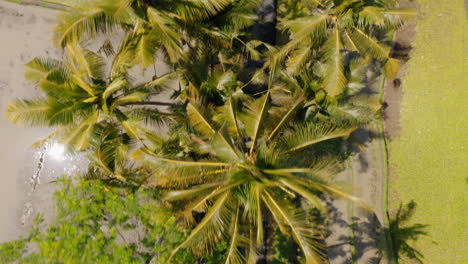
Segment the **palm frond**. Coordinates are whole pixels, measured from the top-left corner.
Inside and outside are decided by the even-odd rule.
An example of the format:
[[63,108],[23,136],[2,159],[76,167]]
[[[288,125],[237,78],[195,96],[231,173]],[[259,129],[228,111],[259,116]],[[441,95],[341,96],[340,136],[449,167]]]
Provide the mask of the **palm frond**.
[[104,67],[105,64],[103,58],[97,54],[89,50],[85,49],[76,43],[71,43],[66,46],[68,58],[70,63],[68,65],[73,73],[81,78],[98,79],[103,79]]
[[[157,163],[156,166],[159,166],[159,171],[153,178],[153,185],[164,188],[176,189],[181,189],[196,185],[219,182],[220,178],[229,173],[233,169],[216,166],[207,166],[203,165],[199,166],[183,164],[184,165],[178,165],[181,163]],[[202,204],[199,204],[194,210],[198,209],[207,202],[203,200]],[[190,203],[186,208],[191,208]]]
[[135,61],[141,64],[142,67],[145,68],[154,64],[155,63],[157,47],[157,42],[155,36],[153,32],[142,32],[138,38],[138,42],[135,46]]
[[94,97],[96,92],[93,87],[80,77],[77,75],[74,74],[70,76],[70,80],[80,88],[84,91],[88,93],[91,97]]
[[405,8],[397,8],[393,9],[387,9],[382,11],[382,13],[386,19],[387,23],[398,28],[399,27],[405,24],[407,21],[416,17],[418,13],[415,9]]
[[256,236],[254,241],[250,241],[251,244],[258,244],[262,243],[264,238],[264,234],[263,215],[261,194],[263,190],[264,186],[262,184],[254,182],[256,183],[251,183],[251,187],[249,189],[248,197],[248,201],[247,205],[245,209],[248,217],[249,217],[251,222],[255,224],[256,228]]
[[361,11],[357,14],[358,16],[357,20],[360,25],[361,29],[367,27],[371,25],[375,25],[380,27],[385,25],[385,21],[384,17],[382,13],[384,9],[380,7],[374,6],[364,6]]
[[205,195],[196,197],[196,199],[192,202],[187,204],[185,210],[187,211],[206,212],[206,211],[208,207],[208,202],[219,195],[224,193],[233,191],[236,187],[246,182],[244,181],[237,181],[228,185],[226,181],[218,185],[215,190],[213,190]]
[[247,114],[244,120],[246,126],[250,127],[248,132],[252,139],[252,144],[249,151],[251,155],[256,147],[256,144],[262,130],[268,110],[268,103],[270,99],[270,91],[266,91],[268,92],[259,99],[250,101],[247,105]]
[[315,38],[319,38],[324,36],[325,31],[326,27],[326,22],[329,17],[325,14],[317,16],[311,16],[303,17],[292,20],[285,20],[280,23],[279,27],[282,29],[288,29],[291,33],[291,38],[294,40],[299,41],[309,37]]
[[130,23],[132,14],[131,10],[129,8],[131,1],[127,0],[109,0],[107,1],[79,1],[73,5],[71,9],[61,15],[60,20],[55,29],[55,34],[54,36],[55,42],[63,48],[69,43],[76,42],[85,37],[89,38],[93,38],[99,33],[107,33],[113,30],[116,25],[120,23]]
[[227,130],[232,138],[239,140],[242,138],[243,131],[241,129],[237,115],[239,111],[240,106],[238,100],[233,96],[231,96],[222,108],[221,113],[217,115],[214,119],[216,121],[222,126],[227,126]]
[[172,72],[162,75],[143,85],[143,88],[149,92],[156,93],[160,93],[168,83],[168,82],[176,77],[180,73],[176,72]]
[[183,20],[188,22],[199,21],[207,19],[220,12],[230,4],[235,1],[231,0],[212,0],[208,1],[202,0],[185,0],[180,4],[175,6],[175,13]]
[[328,94],[333,97],[339,95],[343,93],[345,88],[346,80],[344,73],[343,58],[342,53],[342,44],[340,35],[338,27],[335,27],[331,36],[328,40],[326,44],[326,52],[325,52],[327,72],[324,81],[324,87]]
[[350,31],[349,33],[348,30],[343,30],[342,35],[343,33],[342,41],[343,39],[344,48],[350,51],[359,51],[358,46],[358,44],[354,42],[350,35]]
[[305,256],[306,263],[311,264],[320,264],[323,258],[321,255],[323,245],[315,241],[313,230],[305,221],[301,219],[301,216],[292,210],[292,206],[280,204],[278,199],[274,199],[268,191],[264,191],[262,198],[272,214],[275,220],[278,224],[282,224],[288,226],[292,235],[297,242]]
[[44,79],[52,70],[56,70],[60,69],[63,73],[67,71],[64,67],[63,62],[53,59],[49,58],[35,58],[29,62],[25,64],[25,78],[35,84],[38,84],[40,80]]
[[118,106],[128,104],[141,102],[148,98],[148,94],[146,93],[138,92],[134,92],[127,95],[121,97],[114,101],[111,106],[111,111],[118,107]]
[[74,102],[62,102],[52,98],[49,98],[49,106],[50,106],[47,117],[50,125],[67,125],[73,123],[75,120],[75,116],[78,112],[83,106],[83,104],[78,104]]
[[351,12],[347,12],[352,9],[354,5],[356,5],[363,4],[362,0],[342,0],[338,1],[332,1],[336,9],[336,13],[342,14],[345,13],[349,13]]
[[115,144],[112,148],[115,150],[114,159],[114,167],[115,173],[120,174],[121,174],[125,171],[127,163],[128,163],[128,158],[129,150],[130,146],[119,141],[116,141],[120,143],[118,143],[118,147],[116,149]]
[[297,49],[292,52],[289,58],[286,62],[286,68],[289,74],[296,74],[301,72],[304,66],[310,59],[312,52],[312,50],[309,44],[304,44],[306,45],[300,45]]
[[289,133],[290,134],[285,135],[282,141],[284,145],[285,151],[282,153],[287,153],[300,150],[306,148],[310,147],[318,143],[334,139],[348,136],[356,129],[355,127],[349,128],[339,128],[334,125],[330,123],[320,123],[316,124],[310,123],[296,130]]
[[293,181],[307,188],[311,186],[315,189],[321,192],[330,194],[336,197],[340,197],[349,200],[358,204],[365,209],[370,211],[374,210],[370,206],[365,203],[362,199],[351,194],[347,193],[339,188],[334,186],[333,184],[328,183],[296,176],[291,176]]
[[130,119],[139,120],[143,121],[145,124],[153,126],[162,127],[171,123],[174,119],[171,114],[166,113],[154,108],[135,108],[125,112],[125,113]]
[[12,122],[16,124],[21,123],[33,126],[49,125],[48,115],[50,108],[49,102],[46,98],[42,97],[37,97],[29,100],[23,99],[16,99],[11,102],[7,105],[5,114],[8,119]]
[[216,183],[211,183],[199,185],[191,188],[189,189],[180,190],[176,190],[170,191],[165,194],[163,198],[166,200],[171,201],[185,199],[192,199],[193,197],[197,197],[206,192],[210,192],[220,184],[219,182],[214,182]]
[[247,262],[245,263],[249,264],[253,264],[257,263],[258,258],[259,254],[258,247],[254,237],[255,235],[255,231],[254,231],[252,226],[250,226],[249,233],[249,246],[247,254],[247,259],[246,257]]
[[108,38],[101,46],[98,51],[101,55],[103,52],[105,56],[108,57],[115,55],[114,47],[113,47],[112,43]]
[[219,159],[225,161],[234,162],[238,161],[242,161],[243,155],[239,150],[234,147],[234,143],[232,139],[228,134],[224,128],[223,130],[219,131],[212,137],[208,141],[201,144],[201,150],[205,150],[210,153],[211,153]]
[[229,234],[231,237],[229,243],[229,247],[226,252],[226,259],[225,264],[240,264],[245,263],[244,257],[238,247],[241,244],[242,240],[242,236],[239,229],[240,229],[240,225],[239,220],[240,220],[240,216],[239,207],[236,212],[234,220],[232,224],[231,230],[229,230]]
[[346,96],[352,96],[358,93],[366,87],[365,81],[366,79],[366,74],[368,67],[369,59],[362,59],[353,59],[349,64],[349,71],[347,74],[346,92]]
[[335,175],[343,169],[338,162],[334,158],[328,157],[321,157],[318,159],[307,159],[307,166],[301,167],[278,168],[276,169],[263,169],[263,171],[268,174],[281,176],[288,177],[292,175],[306,175],[307,178],[311,178],[315,179],[319,181],[327,181],[331,179]]
[[207,135],[214,135],[216,132],[216,130],[211,123],[212,122],[208,119],[206,111],[207,112],[209,110],[201,110],[205,108],[202,108],[198,106],[199,105],[193,103],[189,103],[187,106],[187,115],[188,113],[190,123],[198,130],[203,133]]
[[353,31],[350,33],[350,37],[353,41],[361,54],[369,54],[373,57],[381,61],[385,61],[389,58],[390,48],[380,43],[374,38],[369,35],[362,30],[358,28],[354,27]]
[[317,42],[321,42],[324,38],[326,34],[326,28],[328,16],[325,13],[324,15],[303,17],[292,20],[285,20],[280,23],[279,27],[282,29],[286,29],[291,33],[290,37],[291,39],[287,44],[280,48],[279,52],[274,52],[270,64],[272,68],[276,65],[282,62],[287,55],[292,54],[288,60],[288,63],[290,67],[288,71],[292,73],[295,68],[299,68],[299,65],[303,64],[308,57],[311,46]]
[[[152,27],[151,31],[147,37],[151,45],[151,41],[157,42],[161,43],[168,55],[171,62],[175,63],[180,55],[183,54],[180,43],[180,40],[183,36],[173,28],[177,28],[175,21],[169,16],[151,7],[147,9],[149,21]],[[151,50],[151,46],[147,46],[148,53],[153,52],[150,54],[146,54],[149,56],[154,57],[154,48]]]
[[115,162],[115,147],[113,146],[100,145],[93,153],[89,156],[94,165],[105,171],[111,175],[114,175]]
[[340,127],[344,128],[363,127],[373,121],[377,118],[375,114],[371,110],[368,106],[364,106],[354,105],[351,102],[347,104],[340,104],[328,107],[327,110],[329,116],[328,120],[332,120],[332,122]]
[[109,75],[111,80],[122,77],[127,77],[128,68],[129,70],[133,65],[135,59],[134,40],[134,34],[127,34],[122,42],[121,42],[116,54],[113,59]]
[[284,114],[281,119],[271,131],[268,137],[267,136],[267,141],[271,140],[282,128],[294,115],[297,111],[303,104],[305,99],[302,95],[299,98],[295,100],[294,104],[292,104],[288,111],[284,113]]
[[139,123],[131,120],[126,120],[128,121],[122,121],[121,124],[124,129],[129,136],[138,140],[141,141],[141,139],[139,133]]
[[80,151],[85,149],[90,146],[90,144],[95,126],[99,118],[99,111],[94,111],[86,120],[82,121],[80,125],[70,128],[68,132],[66,133],[63,141],[69,146],[75,149]]
[[139,149],[139,150],[134,152],[134,154],[132,154],[132,157],[137,160],[141,159],[142,156],[150,154],[151,158],[152,158],[162,162],[170,163],[179,165],[180,166],[184,166],[205,167],[229,167],[232,165],[231,164],[223,162],[215,162],[205,161],[201,160],[201,161],[180,160],[167,158],[158,156],[151,152],[151,151]]
[[220,13],[216,15],[215,20],[215,25],[219,27],[224,32],[227,34],[232,35],[236,34],[241,31],[254,24],[257,18],[255,11],[260,1],[256,0],[253,1],[249,0],[243,0],[241,1],[237,1],[229,6],[229,11]]
[[236,87],[237,85],[237,80],[236,76],[234,72],[230,70],[229,70],[221,73],[216,79],[216,88],[219,90],[229,90],[233,87]]
[[298,184],[286,178],[282,178],[278,180],[283,186],[289,189],[303,197],[312,205],[316,208],[325,213],[325,209],[320,198],[315,194],[311,193],[309,189],[305,188]]
[[128,85],[127,81],[123,79],[115,79],[110,83],[104,91],[102,95],[103,104],[103,108],[105,112],[108,112],[107,99],[114,93]]
[[82,93],[76,89],[74,89],[73,85],[70,80],[69,76],[63,76],[64,72],[57,70],[52,70],[43,78],[39,82],[39,86],[48,96],[56,98],[60,98],[66,100],[74,98],[87,98],[89,94]]
[[211,252],[212,249],[215,248],[216,244],[222,237],[224,223],[230,221],[230,214],[226,207],[226,202],[231,192],[225,192],[224,194],[220,195],[205,215],[201,222],[193,229],[188,237],[177,247],[172,251],[172,257],[179,249],[190,247],[196,255],[200,255],[207,252]]
[[55,30],[55,42],[63,48],[69,43],[79,41],[84,36],[94,37],[98,33],[105,33],[111,30],[115,26],[116,22],[112,17],[107,16],[104,10],[97,8],[90,8],[87,10],[82,10],[78,9],[68,12],[61,16],[60,21]]

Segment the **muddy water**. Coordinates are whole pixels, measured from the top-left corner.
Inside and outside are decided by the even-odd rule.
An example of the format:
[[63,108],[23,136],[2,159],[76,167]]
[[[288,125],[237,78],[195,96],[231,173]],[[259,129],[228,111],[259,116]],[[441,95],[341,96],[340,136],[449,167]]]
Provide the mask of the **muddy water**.
[[7,102],[14,98],[21,97],[31,97],[37,94],[36,90],[23,79],[23,64],[37,56],[47,56],[60,57],[60,53],[53,48],[51,32],[56,15],[56,11],[32,6],[26,6],[0,1],[0,108],[2,113],[0,117],[0,242],[7,241],[19,237],[30,225],[34,215],[38,212],[50,210],[52,206],[52,193],[55,185],[51,183],[55,178],[65,174],[74,174],[82,168],[86,160],[81,157],[73,157],[65,154],[61,146],[51,142],[41,149],[30,149],[31,144],[48,134],[49,130],[16,126],[10,123],[3,114]]

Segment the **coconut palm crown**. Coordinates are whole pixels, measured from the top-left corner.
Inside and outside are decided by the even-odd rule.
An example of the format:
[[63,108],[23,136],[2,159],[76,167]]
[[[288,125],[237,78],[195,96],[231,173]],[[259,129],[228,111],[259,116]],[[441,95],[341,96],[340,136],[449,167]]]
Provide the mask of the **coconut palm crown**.
[[298,208],[293,199],[301,198],[311,207],[323,210],[320,193],[326,193],[346,197],[352,200],[356,198],[341,191],[329,183],[330,178],[340,168],[339,163],[329,150],[330,146],[351,134],[357,128],[352,125],[340,126],[332,121],[300,122],[297,117],[304,104],[304,97],[300,95],[293,95],[289,92],[269,90],[261,97],[256,99],[237,94],[232,95],[224,106],[216,108],[202,107],[194,101],[187,105],[188,116],[195,130],[191,137],[193,142],[192,151],[196,153],[192,158],[168,157],[149,144],[133,153],[133,159],[144,161],[155,169],[154,175],[149,184],[168,190],[164,198],[170,201],[185,201],[181,216],[189,224],[196,224],[188,237],[174,252],[182,248],[190,248],[197,254],[209,253],[221,239],[225,239],[230,244],[226,254],[226,263],[256,263],[259,245],[263,242],[265,232],[264,219],[273,219],[276,226],[284,233],[293,237],[302,250],[306,263],[322,263],[322,248],[319,234],[303,209]]
[[[55,30],[55,41],[57,45],[64,47],[71,42],[92,38],[98,35],[113,33],[123,33],[135,41],[135,55],[139,63],[145,68],[155,63],[157,56],[163,54],[170,65],[184,58],[184,49],[187,45],[189,48],[201,39],[208,40],[222,40],[223,45],[229,45],[230,39],[229,35],[237,36],[236,32],[241,28],[251,25],[254,18],[251,14],[255,4],[249,3],[258,1],[210,0],[160,0],[156,1],[148,0],[102,0],[100,1],[81,1],[71,4],[71,9],[63,13]],[[219,23],[216,28],[213,24],[214,22]],[[228,8],[230,12],[225,12]]]
[[290,40],[275,55],[275,62],[281,61],[286,58],[286,66],[291,73],[300,73],[303,67],[312,67],[319,62],[320,67],[324,68],[323,87],[330,96],[337,96],[343,93],[346,87],[345,56],[352,52],[371,57],[383,63],[386,74],[393,78],[398,70],[398,61],[390,57],[391,48],[390,44],[392,31],[403,24],[407,19],[415,16],[415,11],[411,9],[392,8],[395,1],[353,0],[316,0],[311,3],[307,1],[300,1],[302,13],[297,17],[286,16],[280,21],[279,28],[289,33]]
[[[132,133],[132,127],[139,121],[151,121],[158,124],[170,120],[169,113],[164,113],[155,108],[141,107],[145,103],[151,104],[168,105],[162,102],[146,102],[150,97],[159,93],[163,89],[165,81],[173,75],[172,73],[161,76],[148,83],[132,86],[131,79],[127,72],[133,58],[131,50],[120,49],[114,58],[107,77],[104,69],[105,61],[101,56],[74,43],[67,46],[66,60],[62,61],[46,58],[36,58],[26,64],[26,78],[40,88],[43,94],[30,99],[16,99],[9,104],[6,109],[6,115],[11,122],[37,126],[56,127],[55,131],[43,140],[36,144],[40,144],[53,137],[59,139],[75,150],[83,150],[89,147],[96,127],[105,123],[117,124],[128,133]],[[125,43],[121,47],[128,47]]]

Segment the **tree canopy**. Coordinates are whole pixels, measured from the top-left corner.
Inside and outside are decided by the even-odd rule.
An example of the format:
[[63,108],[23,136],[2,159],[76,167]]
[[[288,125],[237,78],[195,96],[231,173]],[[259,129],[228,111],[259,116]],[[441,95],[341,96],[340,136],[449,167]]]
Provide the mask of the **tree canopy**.
[[[66,179],[57,195],[57,221],[42,232],[36,227],[28,238],[1,245],[4,261],[45,262],[154,263],[254,263],[266,258],[275,238],[290,238],[291,248],[301,249],[289,258],[298,263],[326,263],[322,216],[328,215],[323,200],[324,195],[343,197],[366,206],[359,199],[333,183],[333,177],[340,171],[348,153],[344,153],[343,146],[353,132],[375,120],[381,106],[358,100],[367,84],[368,71],[384,72],[391,78],[398,70],[398,61],[390,56],[392,35],[415,11],[395,7],[396,1],[372,0],[280,0],[275,7],[268,21],[259,20],[268,16],[257,10],[262,1],[238,0],[105,0],[101,1],[78,1],[62,14],[55,29],[55,42],[64,52],[64,59],[37,58],[26,64],[26,78],[43,93],[36,98],[14,100],[7,106],[6,115],[12,122],[56,128],[51,135],[35,144],[39,145],[49,140],[60,140],[71,150],[88,152],[90,166],[76,186]],[[169,66],[169,72],[142,83],[133,72],[138,65],[142,70],[165,64]],[[269,24],[274,43],[262,42],[255,33],[258,23]],[[156,100],[169,85],[170,80],[178,81],[169,101]],[[136,242],[128,242],[123,229],[139,234]],[[27,244],[37,243],[38,252],[29,253]],[[162,133],[160,127],[166,128],[170,133]]]

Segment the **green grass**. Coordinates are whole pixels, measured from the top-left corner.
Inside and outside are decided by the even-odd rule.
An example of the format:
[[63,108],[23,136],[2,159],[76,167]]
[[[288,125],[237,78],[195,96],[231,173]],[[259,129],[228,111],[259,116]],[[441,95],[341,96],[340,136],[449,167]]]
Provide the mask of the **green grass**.
[[439,0],[419,0],[422,18],[418,20],[416,38],[413,44],[414,48],[407,73],[403,81],[403,98],[401,112],[401,136],[390,144],[390,163],[396,174],[390,184],[390,209],[395,209],[400,201],[406,202],[413,199],[419,204],[412,222],[429,225],[430,238],[421,239],[415,246],[423,252],[427,263],[448,264],[468,263],[466,244],[468,240],[468,181],[468,75],[467,36],[468,24],[462,0],[443,1]]

